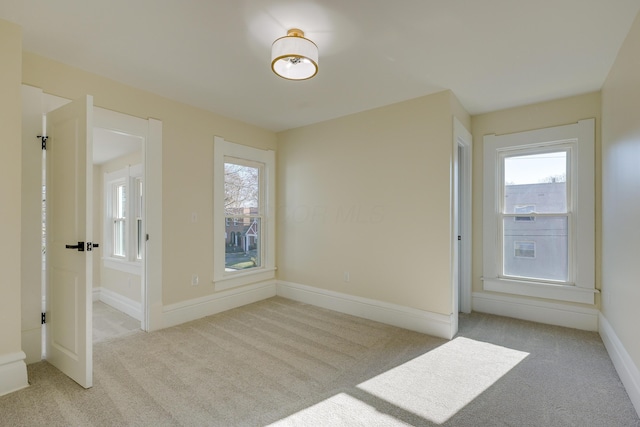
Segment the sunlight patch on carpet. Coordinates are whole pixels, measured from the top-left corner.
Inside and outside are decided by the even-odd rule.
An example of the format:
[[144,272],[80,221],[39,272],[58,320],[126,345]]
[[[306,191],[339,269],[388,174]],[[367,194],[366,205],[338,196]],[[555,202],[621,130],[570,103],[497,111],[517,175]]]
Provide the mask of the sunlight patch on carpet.
[[432,422],[442,424],[448,420],[528,356],[528,353],[465,338],[459,337],[421,356],[358,385],[359,388],[383,400]]
[[[380,413],[373,407],[352,396],[345,393],[339,393],[315,405],[311,406],[288,417],[269,425],[278,427],[293,426],[303,426],[307,427],[318,426],[350,426],[373,425],[398,425],[398,420],[393,417],[386,414]],[[410,425],[408,424],[402,423],[402,425]]]

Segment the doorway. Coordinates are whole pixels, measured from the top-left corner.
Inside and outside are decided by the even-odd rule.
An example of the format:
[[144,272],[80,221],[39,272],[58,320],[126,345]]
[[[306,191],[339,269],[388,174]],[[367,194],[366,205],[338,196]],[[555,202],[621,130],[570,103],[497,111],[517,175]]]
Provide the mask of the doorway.
[[144,225],[145,221],[144,198],[144,160],[142,154],[147,135],[136,135],[126,131],[93,126],[93,173],[94,233],[102,244],[98,258],[94,256],[93,271],[93,343],[105,341],[131,334],[142,329],[145,276]]

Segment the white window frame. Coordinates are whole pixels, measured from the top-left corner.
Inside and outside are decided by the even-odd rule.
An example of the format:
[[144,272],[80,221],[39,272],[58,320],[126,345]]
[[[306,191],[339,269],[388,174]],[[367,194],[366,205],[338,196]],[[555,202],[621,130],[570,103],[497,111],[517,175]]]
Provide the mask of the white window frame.
[[[484,136],[483,237],[483,290],[556,300],[590,304],[595,304],[595,295],[598,291],[595,286],[595,119],[587,119],[568,125],[504,135],[488,135]],[[501,276],[503,250],[500,230],[503,215],[500,211],[503,193],[502,177],[503,159],[506,152],[510,154],[527,154],[533,151],[568,147],[568,162],[567,181],[569,220],[569,281],[561,283],[541,280],[522,280]]]
[[[143,180],[143,170],[142,165],[138,164],[104,174],[104,198],[105,204],[104,208],[103,261],[105,267],[134,274],[140,275],[142,268],[142,260],[137,257],[137,219],[143,216],[143,212],[138,212],[137,200],[139,196],[136,184],[136,180]],[[122,184],[126,186],[126,209],[127,215],[125,221],[126,226],[125,241],[125,248],[126,256],[113,256],[113,205],[115,201],[114,187]]]
[[[213,233],[214,261],[213,283],[216,290],[223,290],[276,278],[275,277],[275,152],[271,150],[263,150],[227,141],[223,138],[216,136],[214,140],[213,215]],[[225,271],[225,248],[226,224],[224,204],[224,168],[225,158],[240,159],[263,164],[264,168],[260,183],[263,199],[260,207],[261,213],[263,238],[261,244],[261,266],[245,270],[233,271]]]

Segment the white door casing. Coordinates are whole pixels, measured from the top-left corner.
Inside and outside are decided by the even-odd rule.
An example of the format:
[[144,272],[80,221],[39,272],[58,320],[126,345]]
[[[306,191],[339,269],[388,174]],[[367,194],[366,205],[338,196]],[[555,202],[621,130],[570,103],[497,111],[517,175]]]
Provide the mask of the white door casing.
[[[52,111],[47,116],[47,207],[48,229],[47,253],[48,259],[47,360],[86,389],[92,386],[92,274],[93,252],[87,243],[92,241],[92,135],[93,97],[88,96]],[[82,250],[65,248],[67,245],[74,246],[81,242]]]
[[[469,313],[472,311],[471,300],[472,291],[471,286],[472,239],[472,134],[454,117],[454,139],[453,143],[454,171],[454,192],[452,196],[454,207],[453,229],[454,248],[453,273],[454,283],[452,283],[454,298],[453,312]],[[456,241],[460,235],[460,241]]]

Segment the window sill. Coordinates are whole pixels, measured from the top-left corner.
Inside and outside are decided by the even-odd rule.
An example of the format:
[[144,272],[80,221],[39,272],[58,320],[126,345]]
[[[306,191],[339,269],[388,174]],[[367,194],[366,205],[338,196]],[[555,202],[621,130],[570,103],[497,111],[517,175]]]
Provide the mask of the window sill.
[[222,277],[214,277],[213,282],[216,291],[221,291],[267,280],[274,279],[276,268],[272,267],[267,267],[244,272],[240,271],[230,274],[226,274]]
[[591,305],[595,304],[595,294],[600,292],[596,289],[589,289],[571,285],[549,284],[534,282],[521,281],[501,278],[483,278],[483,289],[486,291],[491,291],[517,295],[549,299],[563,301],[587,304]]
[[131,274],[140,275],[142,274],[142,262],[134,262],[112,258],[103,258],[103,263],[104,267],[124,272]]

